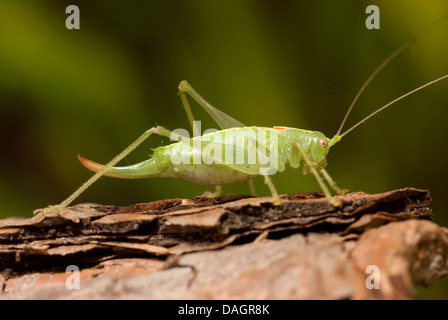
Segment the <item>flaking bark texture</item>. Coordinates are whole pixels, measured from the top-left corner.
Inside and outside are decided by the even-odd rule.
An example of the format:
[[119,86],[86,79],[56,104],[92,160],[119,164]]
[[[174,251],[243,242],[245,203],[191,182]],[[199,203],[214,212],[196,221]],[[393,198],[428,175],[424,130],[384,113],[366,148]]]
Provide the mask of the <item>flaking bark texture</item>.
[[[371,299],[416,298],[415,285],[427,286],[448,273],[448,230],[432,223],[431,200],[428,192],[412,188],[406,188],[379,194],[352,193],[341,197],[343,207],[335,208],[318,193],[302,193],[283,196],[281,206],[274,206],[269,197],[259,198],[229,196],[216,199],[199,197],[192,199],[171,199],[123,207],[92,204],[80,204],[48,215],[38,214],[31,218],[11,218],[0,221],[0,299],[279,299]],[[68,265],[77,265],[80,270],[80,289],[68,289],[65,282],[72,274],[65,272]],[[365,269],[372,265],[379,269],[379,289],[369,289],[367,283],[372,281]]]

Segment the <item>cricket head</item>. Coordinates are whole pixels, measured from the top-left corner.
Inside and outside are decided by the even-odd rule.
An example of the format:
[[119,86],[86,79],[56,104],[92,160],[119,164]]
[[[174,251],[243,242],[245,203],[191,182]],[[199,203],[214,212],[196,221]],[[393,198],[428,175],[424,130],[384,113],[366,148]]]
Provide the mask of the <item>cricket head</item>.
[[308,151],[309,152],[310,160],[318,169],[322,168],[326,166],[326,157],[331,147],[340,140],[340,136],[336,136],[331,139],[327,138],[323,133],[315,131],[316,132],[312,132],[311,139]]
[[335,144],[340,141],[342,137],[340,135],[336,135],[331,139],[330,139],[328,143],[329,147],[333,146]]

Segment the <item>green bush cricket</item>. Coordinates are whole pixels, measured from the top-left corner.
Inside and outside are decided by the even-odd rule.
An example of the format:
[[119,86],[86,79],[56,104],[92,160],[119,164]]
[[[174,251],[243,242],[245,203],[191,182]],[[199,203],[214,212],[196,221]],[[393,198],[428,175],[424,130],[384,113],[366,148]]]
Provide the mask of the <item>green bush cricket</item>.
[[[333,206],[341,206],[341,200],[331,194],[327,184],[338,194],[343,194],[345,190],[340,189],[325,169],[327,155],[331,147],[341,140],[341,138],[373,116],[400,100],[422,89],[448,77],[448,74],[420,86],[397,98],[378,109],[342,133],[344,125],[353,107],[361,94],[374,77],[392,60],[412,44],[415,40],[428,32],[448,17],[444,17],[410,39],[388,57],[371,75],[360,89],[348,110],[336,134],[330,139],[320,132],[284,127],[248,127],[211,105],[198,94],[188,82],[182,81],[179,86],[179,93],[193,132],[193,138],[187,138],[158,125],[146,131],[136,140],[106,165],[101,165],[79,156],[81,163],[95,174],[69,197],[58,205],[39,210],[45,213],[60,210],[72,203],[78,196],[103,175],[112,177],[130,179],[157,177],[169,177],[180,178],[199,184],[216,186],[216,192],[209,195],[218,196],[221,192],[221,185],[248,180],[252,194],[255,194],[252,179],[262,174],[271,192],[274,204],[280,204],[280,198],[270,178],[271,173],[283,171],[287,165],[297,169],[301,166],[304,174],[313,174],[325,196]],[[156,148],[152,157],[140,163],[125,167],[113,167],[153,134],[173,139],[179,142]],[[187,98],[188,93],[215,121],[221,130],[199,135],[199,131]],[[258,155],[259,148],[274,154],[276,165],[274,172],[266,172],[266,154]],[[191,160],[199,153],[203,162],[196,163]],[[187,161],[173,162],[173,154]],[[244,155],[244,161],[238,161],[235,155],[239,153]],[[255,156],[249,161],[250,150],[255,150]],[[222,161],[231,150],[230,161]],[[204,158],[205,149],[213,149],[213,153],[208,150]],[[224,153],[215,152],[219,149],[225,149]]]

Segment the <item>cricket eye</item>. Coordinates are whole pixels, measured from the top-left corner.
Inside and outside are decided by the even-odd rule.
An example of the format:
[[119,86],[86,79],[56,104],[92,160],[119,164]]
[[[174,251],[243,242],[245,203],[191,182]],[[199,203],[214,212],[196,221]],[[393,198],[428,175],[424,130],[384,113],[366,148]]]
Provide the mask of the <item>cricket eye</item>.
[[327,148],[328,147],[328,143],[327,139],[323,139],[319,140],[320,143],[323,148]]

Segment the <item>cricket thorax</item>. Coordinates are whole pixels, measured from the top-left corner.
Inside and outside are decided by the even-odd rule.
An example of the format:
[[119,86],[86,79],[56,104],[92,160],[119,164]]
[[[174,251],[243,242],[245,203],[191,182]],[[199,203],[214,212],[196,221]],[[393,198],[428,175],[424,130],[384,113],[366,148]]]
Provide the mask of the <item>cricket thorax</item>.
[[323,134],[321,132],[315,131],[302,130],[293,128],[286,128],[282,127],[282,133],[284,136],[283,151],[287,160],[286,163],[290,165],[293,168],[297,168],[301,166],[304,174],[310,173],[310,169],[304,160],[305,155],[314,167],[319,170],[325,167],[327,163],[326,158],[330,147],[329,142],[330,140]]

